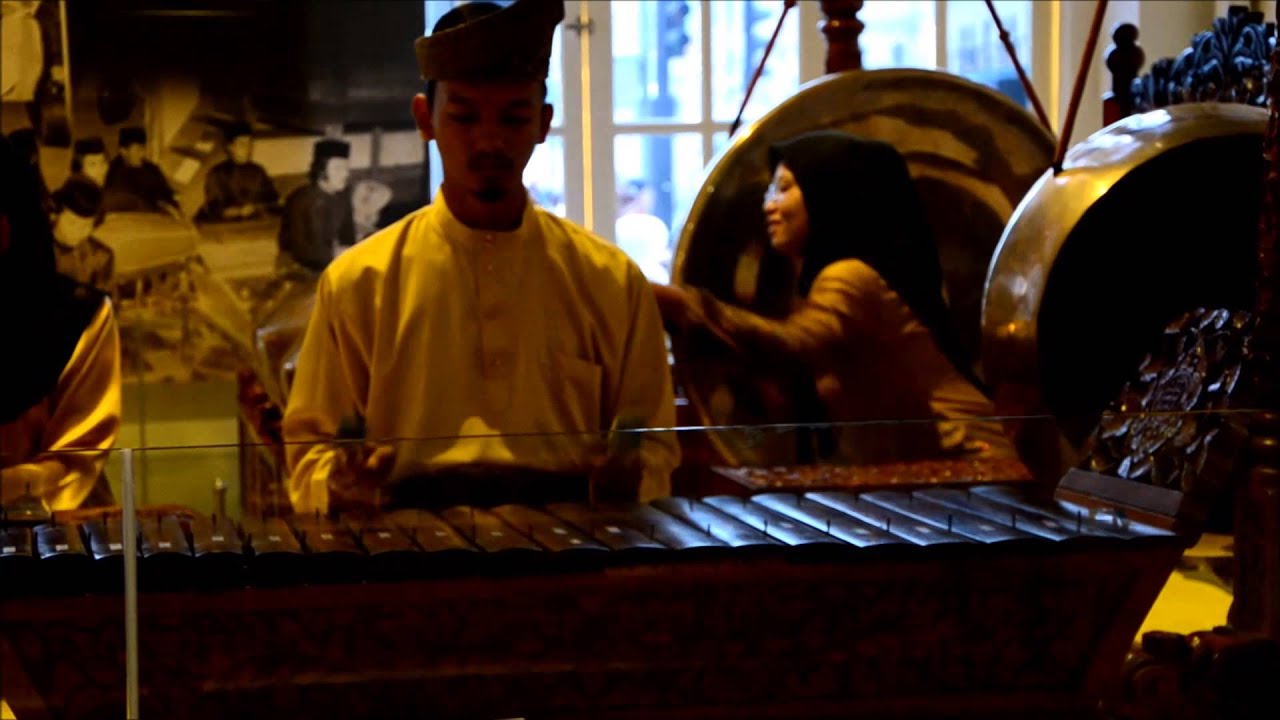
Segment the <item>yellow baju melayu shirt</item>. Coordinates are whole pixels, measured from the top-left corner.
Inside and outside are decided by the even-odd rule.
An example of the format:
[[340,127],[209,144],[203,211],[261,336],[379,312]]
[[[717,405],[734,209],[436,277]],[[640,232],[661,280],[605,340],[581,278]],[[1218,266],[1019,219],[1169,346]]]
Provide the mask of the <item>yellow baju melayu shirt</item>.
[[[391,481],[445,467],[478,463],[565,472],[589,471],[601,448],[601,434],[619,426],[671,429],[675,422],[673,392],[659,310],[643,274],[619,249],[578,227],[529,203],[518,230],[503,233],[472,230],[453,217],[440,193],[435,202],[365,240],[332,261],[319,280],[315,305],[301,348],[283,426],[290,475],[289,492],[295,511],[327,510],[330,474],[347,472],[333,441],[344,418],[362,416],[368,440],[394,443],[396,455]],[[641,497],[664,496],[680,453],[672,432],[644,434],[639,448],[644,464]]]
[[121,367],[118,329],[109,300],[104,299],[101,307],[86,328],[51,394],[13,421],[0,426],[0,497],[6,502],[23,493],[29,483],[32,494],[42,499],[48,509],[56,511],[74,509],[83,504],[98,483],[109,451],[115,443],[121,417]]

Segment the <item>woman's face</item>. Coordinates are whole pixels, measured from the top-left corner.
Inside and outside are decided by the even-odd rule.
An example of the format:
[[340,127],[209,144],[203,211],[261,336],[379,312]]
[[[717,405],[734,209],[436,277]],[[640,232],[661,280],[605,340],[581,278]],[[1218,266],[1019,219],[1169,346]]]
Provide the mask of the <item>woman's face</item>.
[[809,220],[802,193],[791,172],[785,165],[780,163],[775,170],[772,182],[766,192],[763,206],[771,245],[775,250],[788,257],[798,258],[802,256],[809,231]]

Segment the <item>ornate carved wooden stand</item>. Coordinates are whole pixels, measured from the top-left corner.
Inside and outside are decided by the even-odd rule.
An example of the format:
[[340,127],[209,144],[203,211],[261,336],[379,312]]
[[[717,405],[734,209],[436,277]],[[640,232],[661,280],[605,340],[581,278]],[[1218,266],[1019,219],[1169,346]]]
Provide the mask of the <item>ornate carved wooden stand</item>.
[[1277,234],[1280,223],[1280,54],[1274,49],[1275,25],[1263,22],[1263,14],[1236,5],[1208,31],[1199,33],[1178,57],[1157,60],[1146,75],[1137,75],[1143,60],[1136,27],[1127,24],[1116,27],[1106,63],[1113,76],[1112,90],[1104,99],[1104,122],[1110,124],[1132,114],[1186,102],[1233,102],[1261,106],[1269,102],[1270,116],[1264,144],[1266,165],[1262,207],[1258,227],[1259,274],[1248,368],[1252,406],[1262,410],[1251,415],[1247,469],[1236,488],[1234,600],[1229,615],[1230,627],[1183,635],[1160,632],[1148,633],[1126,667],[1124,696],[1113,712],[1126,718],[1260,718],[1280,715],[1280,698],[1274,682],[1280,675],[1280,385],[1276,377],[1280,352],[1280,306],[1277,302]]

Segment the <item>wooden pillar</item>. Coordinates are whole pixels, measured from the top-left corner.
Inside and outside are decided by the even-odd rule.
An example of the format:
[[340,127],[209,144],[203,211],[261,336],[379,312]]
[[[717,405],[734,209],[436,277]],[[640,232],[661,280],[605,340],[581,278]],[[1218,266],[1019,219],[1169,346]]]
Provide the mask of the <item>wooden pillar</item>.
[[1238,497],[1235,531],[1235,551],[1236,565],[1234,598],[1229,618],[1232,626],[1280,641],[1280,377],[1276,377],[1280,366],[1280,263],[1275,255],[1280,246],[1276,233],[1280,232],[1280,46],[1271,56],[1269,91],[1269,120],[1264,141],[1265,163],[1261,214],[1258,235],[1259,272],[1256,289],[1255,328],[1250,349],[1250,379],[1256,406],[1261,409],[1249,424],[1251,433],[1249,472]]
[[1137,27],[1130,23],[1122,23],[1115,27],[1112,34],[1113,43],[1108,49],[1105,56],[1105,64],[1111,75],[1111,91],[1103,95],[1103,128],[1133,113],[1134,98],[1132,90],[1133,83],[1145,60],[1145,53],[1138,43],[1139,32]]
[[820,5],[825,17],[819,26],[827,40],[826,70],[828,74],[862,69],[862,60],[858,39],[865,26],[856,16],[863,6],[863,0],[821,0]]

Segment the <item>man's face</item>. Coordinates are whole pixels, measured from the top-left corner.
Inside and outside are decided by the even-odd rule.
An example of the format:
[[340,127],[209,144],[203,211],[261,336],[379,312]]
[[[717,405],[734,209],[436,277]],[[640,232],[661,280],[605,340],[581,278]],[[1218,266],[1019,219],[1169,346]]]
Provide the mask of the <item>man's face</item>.
[[63,245],[71,247],[78,246],[89,238],[95,226],[95,219],[91,217],[83,217],[69,210],[64,210],[58,213],[54,228],[54,235],[56,240]]
[[543,102],[543,83],[539,81],[480,83],[442,81],[437,83],[434,102],[426,117],[419,116],[418,120],[424,135],[436,141],[442,162],[445,181],[481,203],[496,203],[523,192],[523,172],[536,146],[545,140],[552,120],[552,107]]
[[108,164],[105,154],[93,153],[84,156],[81,163],[81,172],[100,186],[104,183],[108,168]]
[[121,154],[124,159],[125,164],[131,167],[141,167],[145,158],[146,149],[144,144],[136,143],[127,146],[122,149]]
[[349,161],[345,158],[334,157],[328,159],[323,173],[320,179],[320,184],[323,189],[331,193],[338,192],[346,188],[350,174]]
[[230,158],[235,164],[245,164],[251,161],[252,153],[252,149],[253,141],[251,136],[245,135],[237,137],[230,142],[227,147],[227,151]]

